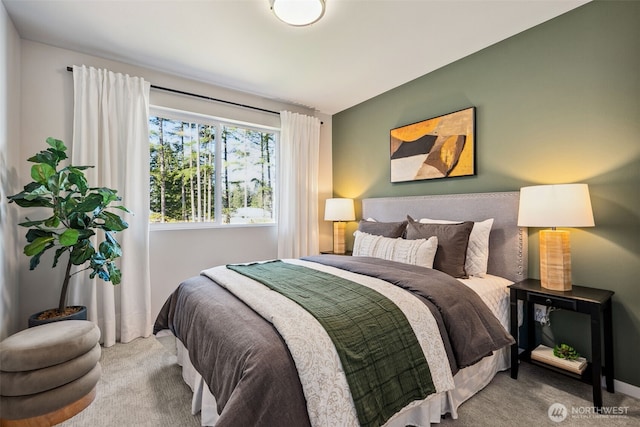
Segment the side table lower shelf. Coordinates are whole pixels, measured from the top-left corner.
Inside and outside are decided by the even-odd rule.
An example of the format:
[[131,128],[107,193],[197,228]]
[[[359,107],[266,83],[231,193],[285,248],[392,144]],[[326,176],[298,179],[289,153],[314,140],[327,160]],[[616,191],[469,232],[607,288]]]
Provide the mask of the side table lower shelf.
[[587,362],[587,365],[585,369],[582,374],[575,373],[531,358],[529,351],[523,351],[519,356],[519,361],[529,363],[533,365],[539,366],[544,368],[561,374],[578,380],[587,384],[593,385],[592,376],[592,366],[591,362]]

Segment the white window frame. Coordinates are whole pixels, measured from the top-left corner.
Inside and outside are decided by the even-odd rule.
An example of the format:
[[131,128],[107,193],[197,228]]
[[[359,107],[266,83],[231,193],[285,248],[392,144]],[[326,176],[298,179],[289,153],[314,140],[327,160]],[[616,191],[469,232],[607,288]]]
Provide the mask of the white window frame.
[[[277,179],[274,186],[274,202],[273,211],[274,221],[270,223],[240,224],[236,223],[232,224],[222,223],[222,215],[218,214],[222,211],[222,192],[220,187],[222,167],[222,145],[220,139],[222,125],[237,126],[260,132],[269,132],[275,134],[275,157],[279,160],[279,148],[280,128],[256,124],[197,113],[153,105],[149,106],[149,116],[157,116],[170,119],[191,122],[197,121],[199,123],[216,127],[216,136],[214,157],[215,161],[215,180],[216,186],[214,192],[214,210],[215,214],[214,221],[200,222],[173,222],[163,223],[149,222],[150,231],[161,230],[179,230],[221,228],[268,227],[277,226],[277,210],[278,184]],[[276,159],[276,168],[280,167]]]

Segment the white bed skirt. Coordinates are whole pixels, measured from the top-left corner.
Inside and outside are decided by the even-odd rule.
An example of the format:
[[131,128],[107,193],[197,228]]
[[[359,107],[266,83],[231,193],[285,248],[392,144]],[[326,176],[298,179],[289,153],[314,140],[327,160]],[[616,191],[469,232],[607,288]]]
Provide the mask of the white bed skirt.
[[[439,423],[442,415],[449,413],[453,419],[457,419],[457,408],[464,402],[486,386],[498,372],[509,368],[510,360],[509,347],[506,347],[474,365],[461,370],[454,376],[455,388],[449,392],[433,394],[421,404],[402,411],[390,419],[385,425],[389,427],[403,427],[407,425],[426,427],[433,423]],[[216,400],[201,376],[191,364],[187,350],[180,341],[176,338],[177,356],[178,364],[182,366],[182,375],[185,382],[189,385],[193,392],[192,409],[193,414],[201,413],[201,426],[215,426],[219,416],[217,410]]]

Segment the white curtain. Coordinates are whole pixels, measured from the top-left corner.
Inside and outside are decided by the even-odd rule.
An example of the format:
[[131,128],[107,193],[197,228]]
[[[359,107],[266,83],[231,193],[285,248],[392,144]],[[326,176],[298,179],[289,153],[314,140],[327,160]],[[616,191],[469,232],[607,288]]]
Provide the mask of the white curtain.
[[103,69],[81,66],[73,66],[74,88],[74,120],[72,152],[72,163],[76,165],[91,165],[96,166],[85,171],[90,187],[103,186],[117,190],[122,199],[121,204],[129,209],[133,214],[124,214],[121,210],[113,213],[123,214],[130,227],[115,235],[121,245],[123,254],[119,261],[122,277],[121,285],[114,285],[96,278],[90,281],[88,271],[74,275],[69,297],[69,303],[88,306],[88,318],[100,327],[102,344],[107,347],[113,345],[117,341],[128,342],[138,337],[148,337],[152,332],[148,226],[149,196],[149,136],[148,131],[149,91],[150,85],[141,78],[116,73]]
[[318,253],[318,183],[320,124],[320,119],[300,114],[284,111],[280,113],[281,119],[281,129],[279,149],[280,156],[278,166],[279,173],[278,180],[278,258],[295,258]]

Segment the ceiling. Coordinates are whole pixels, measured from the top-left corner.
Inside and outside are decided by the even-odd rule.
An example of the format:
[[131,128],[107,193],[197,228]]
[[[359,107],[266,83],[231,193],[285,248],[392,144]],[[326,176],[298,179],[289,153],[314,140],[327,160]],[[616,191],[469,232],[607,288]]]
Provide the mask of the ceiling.
[[271,13],[268,0],[128,0],[2,0],[21,38],[161,71],[278,100],[310,107],[326,114],[334,114],[532,27],[588,2],[582,0],[326,0],[326,13],[320,21],[308,27],[291,27],[281,22]]

